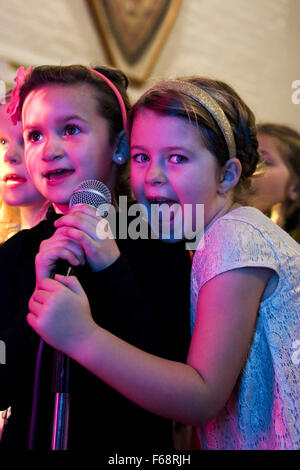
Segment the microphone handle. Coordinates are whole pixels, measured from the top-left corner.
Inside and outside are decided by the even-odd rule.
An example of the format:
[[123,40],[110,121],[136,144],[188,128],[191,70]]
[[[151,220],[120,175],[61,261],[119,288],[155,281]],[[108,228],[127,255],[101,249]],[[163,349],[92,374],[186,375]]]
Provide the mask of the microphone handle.
[[[54,357],[52,383],[52,390],[54,397],[52,429],[51,446],[51,450],[67,450],[68,443],[70,404],[69,382],[70,366],[70,358],[66,355],[54,349]],[[58,260],[55,272],[51,276],[53,279],[56,273],[60,273],[67,276],[75,274],[75,271],[71,265],[64,260]]]
[[69,382],[70,358],[64,354],[58,351],[54,351],[54,370],[53,383],[54,401],[53,418],[52,429],[51,450],[67,450],[68,443],[69,425],[70,403]]

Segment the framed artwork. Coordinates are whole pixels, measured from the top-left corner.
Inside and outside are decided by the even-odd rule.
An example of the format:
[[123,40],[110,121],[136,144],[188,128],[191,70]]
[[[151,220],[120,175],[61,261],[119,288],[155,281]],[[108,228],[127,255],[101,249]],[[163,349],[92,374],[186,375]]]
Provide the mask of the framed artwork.
[[170,31],[178,15],[182,0],[86,0],[95,22],[97,28],[102,38],[110,60],[113,65],[123,70],[134,83],[141,83],[146,80],[150,73]]

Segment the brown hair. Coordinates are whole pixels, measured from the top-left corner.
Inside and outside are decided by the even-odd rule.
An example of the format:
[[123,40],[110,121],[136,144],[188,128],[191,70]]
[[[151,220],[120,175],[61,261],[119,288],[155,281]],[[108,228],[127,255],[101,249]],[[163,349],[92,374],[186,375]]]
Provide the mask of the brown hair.
[[[31,72],[27,77],[20,91],[20,98],[19,107],[21,112],[25,100],[29,93],[35,89],[44,85],[55,84],[74,85],[82,83],[91,85],[95,92],[95,97],[98,113],[109,122],[111,143],[113,143],[118,134],[123,130],[123,122],[122,115],[119,103],[112,89],[97,74],[90,71],[87,67],[80,65],[58,66],[50,66],[46,65],[33,68]],[[116,86],[122,97],[127,113],[130,109],[130,102],[127,94],[128,80],[125,74],[121,71],[117,69],[106,67],[95,67],[95,69],[104,75]],[[120,194],[129,194],[129,185],[128,164],[118,166],[118,171],[116,179],[116,197]]]
[[297,201],[287,200],[285,201],[283,206],[285,221],[284,229],[300,243],[300,133],[288,126],[271,123],[262,123],[257,126],[257,133],[271,137],[274,139],[274,143],[280,155],[282,160],[288,169],[290,174],[290,181],[295,183],[298,196]]
[[[241,202],[245,202],[245,194],[250,188],[251,179],[259,159],[256,135],[256,127],[254,114],[234,90],[224,82],[201,77],[185,77],[177,80],[192,83],[206,92],[217,102],[227,117],[233,133],[236,146],[236,156],[242,163],[242,172],[240,180],[234,191],[234,199]],[[129,127],[131,127],[135,115],[142,108],[151,109],[160,114],[175,116],[187,119],[196,124],[201,132],[201,136],[203,143],[216,158],[222,167],[229,158],[228,148],[223,133],[210,112],[190,96],[184,94],[177,90],[172,89],[172,85],[166,87],[163,81],[161,89],[159,84],[141,97],[133,107],[129,116]]]
[[[274,143],[280,154],[282,160],[290,171],[291,179],[300,182],[300,133],[293,129],[288,126],[270,123],[261,123],[257,125],[257,134],[261,134],[269,136],[274,138]],[[299,190],[300,193],[300,187]]]

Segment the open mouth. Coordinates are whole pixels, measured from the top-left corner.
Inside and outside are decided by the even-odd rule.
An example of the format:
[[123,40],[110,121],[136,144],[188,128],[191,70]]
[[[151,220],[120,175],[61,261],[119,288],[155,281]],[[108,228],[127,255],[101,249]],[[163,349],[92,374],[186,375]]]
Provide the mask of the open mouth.
[[178,201],[164,197],[157,196],[159,197],[147,197],[148,207],[148,223],[150,224],[153,231],[159,238],[166,241],[177,240],[182,240],[182,208]]
[[75,170],[65,169],[56,169],[58,170],[54,170],[44,173],[43,176],[51,182],[58,182],[62,180],[71,175],[74,171]]
[[148,202],[152,205],[153,204],[159,206],[164,205],[164,204],[169,206],[170,207],[174,205],[178,204],[178,202],[174,200],[166,198],[147,198]]
[[6,183],[25,183],[27,181],[26,178],[23,177],[19,175],[15,174],[9,174],[4,177],[3,180]]
[[173,199],[163,198],[147,198],[150,205],[151,211],[152,220],[155,218],[160,225],[170,224],[171,220],[172,222],[176,216],[177,212],[181,209],[179,203]]
[[153,210],[162,211],[169,211],[170,213],[174,212],[176,213],[179,207],[180,207],[178,202],[172,199],[162,198],[146,198],[153,209]]

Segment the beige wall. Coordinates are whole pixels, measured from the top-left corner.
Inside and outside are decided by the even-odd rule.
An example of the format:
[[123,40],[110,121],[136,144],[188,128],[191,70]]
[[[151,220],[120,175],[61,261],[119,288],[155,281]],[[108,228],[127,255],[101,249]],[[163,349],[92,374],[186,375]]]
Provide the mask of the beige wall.
[[[222,79],[231,83],[254,110],[259,120],[270,120],[289,124],[300,130],[300,104],[292,104],[292,82],[300,79],[300,0],[182,0],[182,7],[177,21],[152,72],[150,79],[142,88],[131,88],[131,94],[134,99],[155,79],[169,76],[198,73]],[[84,0],[4,0],[0,0],[0,59],[26,65],[46,63],[107,63],[106,55],[100,39],[95,30]],[[4,79],[9,77],[10,71],[3,65],[0,69],[0,78]]]

